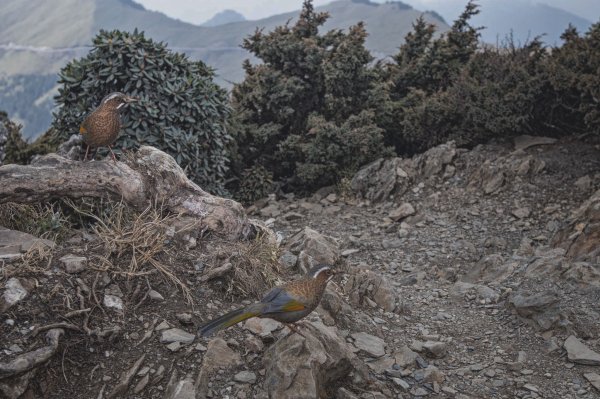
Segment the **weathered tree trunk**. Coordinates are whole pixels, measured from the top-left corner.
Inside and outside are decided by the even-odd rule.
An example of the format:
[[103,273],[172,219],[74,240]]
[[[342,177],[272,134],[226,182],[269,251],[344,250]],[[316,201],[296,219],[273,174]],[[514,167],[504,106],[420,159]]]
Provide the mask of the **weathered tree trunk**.
[[245,238],[253,233],[253,225],[249,223],[241,204],[235,201],[211,195],[187,178],[182,170],[172,157],[154,147],[142,146],[132,160],[127,162],[115,162],[111,160],[88,162],[73,161],[56,154],[49,154],[37,160],[30,165],[5,165],[0,167],[0,203],[8,202],[33,203],[59,198],[106,197],[124,201],[130,205],[141,210],[154,201],[163,205],[171,212],[196,219],[201,227],[205,227],[214,232],[233,239]]

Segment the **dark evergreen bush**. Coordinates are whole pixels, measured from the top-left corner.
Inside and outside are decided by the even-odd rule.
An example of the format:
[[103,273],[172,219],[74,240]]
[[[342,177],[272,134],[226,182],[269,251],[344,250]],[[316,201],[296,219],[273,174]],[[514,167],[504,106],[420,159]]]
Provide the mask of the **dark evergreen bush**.
[[93,41],[93,48],[86,57],[72,61],[61,70],[59,82],[62,86],[56,99],[60,109],[54,116],[54,133],[63,141],[76,132],[87,113],[94,109],[105,95],[114,91],[121,91],[140,98],[139,102],[131,105],[123,115],[124,129],[116,144],[116,148],[133,148],[145,144],[157,147],[173,156],[193,180],[208,190],[217,193],[222,193],[228,167],[227,145],[230,140],[225,123],[229,113],[227,93],[213,82],[214,72],[200,61],[190,61],[185,55],[170,51],[164,44],[145,38],[143,33],[115,31],[100,31]]
[[549,126],[555,128],[561,133],[572,132],[580,133],[585,132],[600,134],[600,22],[596,22],[582,37],[573,27],[569,27],[561,36],[565,43],[560,47],[554,48],[547,64],[547,75],[552,87],[554,96],[549,104],[546,116]]
[[[385,154],[381,132],[370,114],[364,112],[372,101],[376,81],[374,71],[369,66],[372,58],[364,46],[366,32],[362,23],[352,27],[346,32],[335,30],[319,34],[319,29],[328,17],[326,13],[315,13],[311,1],[305,1],[300,15],[295,24],[282,26],[268,33],[258,30],[244,41],[242,46],[264,62],[257,65],[244,62],[245,80],[234,87],[232,97],[237,155],[236,160],[237,190],[244,199],[250,199],[246,180],[250,175],[264,176],[267,172],[277,184],[293,190],[310,190],[325,184],[332,184],[344,174],[353,171],[363,162],[367,162]],[[252,179],[252,187],[259,193],[269,190],[257,186],[258,179]],[[272,179],[259,179],[270,185]]]

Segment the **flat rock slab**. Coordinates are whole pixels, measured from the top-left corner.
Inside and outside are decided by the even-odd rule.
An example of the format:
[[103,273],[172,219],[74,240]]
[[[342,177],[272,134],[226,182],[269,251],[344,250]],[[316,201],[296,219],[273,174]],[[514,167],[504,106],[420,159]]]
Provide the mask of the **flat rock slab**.
[[168,344],[170,343],[177,342],[185,344],[190,344],[195,340],[195,335],[189,333],[181,329],[177,328],[170,328],[172,329],[163,330],[161,335],[160,342],[164,344]]
[[573,335],[572,335],[567,338],[563,346],[567,352],[569,361],[580,364],[589,365],[600,365],[600,354],[595,352],[590,349]]
[[50,240],[38,238],[30,234],[5,228],[0,225],[0,259],[8,261],[21,257],[21,253],[29,251],[32,247],[39,246],[44,246],[52,248],[56,245],[54,242]]
[[266,337],[270,335],[274,331],[280,328],[281,324],[276,321],[271,319],[251,318],[244,323],[244,328],[257,335],[261,337]]
[[59,260],[62,264],[65,271],[70,274],[77,273],[83,271],[86,267],[87,262],[87,258],[82,256],[72,255],[74,254],[69,254],[60,258]]
[[360,332],[351,334],[351,337],[355,340],[354,344],[356,348],[363,352],[372,357],[380,357],[385,355],[385,341],[378,337],[362,332]]
[[591,385],[599,391],[600,391],[600,375],[596,373],[587,373],[583,375],[590,383]]
[[220,338],[214,338],[209,342],[207,350],[204,356],[202,368],[208,372],[221,368],[235,367],[243,363],[239,354],[230,348],[224,340]]
[[542,136],[521,135],[514,138],[515,150],[524,150],[530,147],[542,145],[548,145],[553,144],[557,141],[555,138],[551,138]]
[[250,371],[241,371],[234,376],[234,380],[237,382],[250,384],[254,384],[255,383],[257,378],[255,373],[254,373]]

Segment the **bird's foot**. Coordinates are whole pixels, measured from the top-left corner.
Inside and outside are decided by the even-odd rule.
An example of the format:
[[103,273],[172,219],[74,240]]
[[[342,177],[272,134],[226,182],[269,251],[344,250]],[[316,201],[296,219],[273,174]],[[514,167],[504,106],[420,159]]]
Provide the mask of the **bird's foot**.
[[305,338],[307,337],[299,330],[297,326],[291,323],[286,323],[285,325],[289,328],[292,333],[296,333],[300,335]]
[[86,162],[87,158],[90,148],[90,146],[88,145],[86,146],[86,150],[83,160],[83,162]]
[[117,163],[117,160],[115,155],[113,151],[112,150],[111,146],[108,146],[109,150],[111,154],[111,156],[114,162]]

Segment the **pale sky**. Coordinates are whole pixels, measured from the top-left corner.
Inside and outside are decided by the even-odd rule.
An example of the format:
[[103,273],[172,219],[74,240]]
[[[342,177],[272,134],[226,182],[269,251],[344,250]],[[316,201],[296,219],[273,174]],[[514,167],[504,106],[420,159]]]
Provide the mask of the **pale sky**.
[[[162,12],[171,17],[195,24],[199,24],[209,19],[217,13],[226,9],[232,9],[244,15],[246,19],[253,20],[300,9],[302,5],[302,0],[160,0],[133,0],[143,5],[148,9]],[[600,0],[520,0],[543,3],[564,9],[594,22],[600,17]],[[419,10],[434,10],[438,12],[448,21],[452,21],[463,9],[468,0],[401,0]],[[329,3],[333,0],[314,0],[313,4],[317,6]],[[492,0],[505,3],[508,0]],[[383,2],[386,0],[371,0],[375,2]]]

